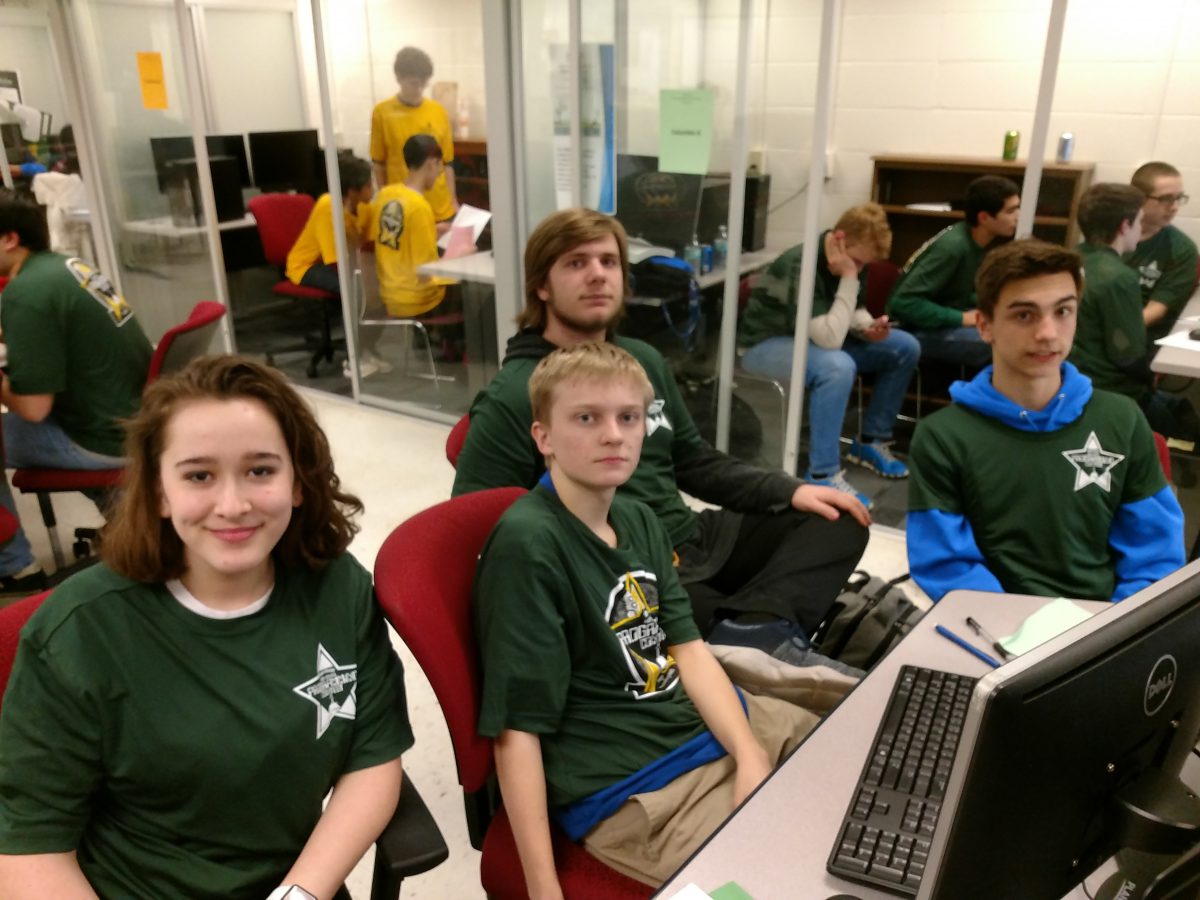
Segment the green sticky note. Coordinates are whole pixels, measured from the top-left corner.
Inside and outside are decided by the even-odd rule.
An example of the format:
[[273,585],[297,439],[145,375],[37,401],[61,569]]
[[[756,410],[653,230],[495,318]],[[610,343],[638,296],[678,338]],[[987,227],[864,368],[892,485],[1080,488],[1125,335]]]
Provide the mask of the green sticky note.
[[1044,643],[1089,618],[1091,614],[1065,598],[1057,598],[1026,619],[1015,633],[1000,639],[1000,643],[1013,654],[1020,655]]
[[753,900],[753,898],[742,888],[736,883],[731,881],[709,893],[712,900]]
[[713,130],[714,93],[710,90],[696,89],[692,90],[660,90],[660,126],[659,171],[666,172],[703,175],[708,172]]

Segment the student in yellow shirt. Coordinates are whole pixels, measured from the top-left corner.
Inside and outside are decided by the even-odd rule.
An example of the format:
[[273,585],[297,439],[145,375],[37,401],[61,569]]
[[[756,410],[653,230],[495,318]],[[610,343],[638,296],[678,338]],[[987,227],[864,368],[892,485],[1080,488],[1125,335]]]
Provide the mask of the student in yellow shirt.
[[[333,227],[332,197],[326,192],[316,201],[303,230],[290,251],[286,263],[286,277],[295,284],[324,290],[341,295],[337,272],[337,255]],[[364,160],[347,153],[339,157],[339,176],[341,181],[343,212],[348,243],[353,247],[368,226],[373,187],[371,166]]]
[[380,190],[373,201],[370,222],[370,237],[375,241],[376,261],[380,298],[391,317],[408,318],[423,315],[442,303],[446,285],[454,282],[418,275],[419,265],[437,260],[437,233],[433,212],[425,194],[444,168],[441,146],[432,135],[420,134],[409,138],[402,149],[409,173],[404,183],[388,185]]
[[404,158],[404,145],[413,135],[426,134],[435,138],[441,149],[441,158],[447,165],[430,187],[425,190],[425,196],[433,210],[439,233],[446,231],[458,208],[453,169],[448,165],[454,160],[454,149],[450,124],[446,111],[438,102],[424,97],[423,93],[433,75],[432,61],[426,53],[416,47],[406,47],[398,52],[393,65],[400,93],[374,106],[371,123],[370,153],[375,169],[377,182],[380,186],[404,183],[409,173],[409,167]]

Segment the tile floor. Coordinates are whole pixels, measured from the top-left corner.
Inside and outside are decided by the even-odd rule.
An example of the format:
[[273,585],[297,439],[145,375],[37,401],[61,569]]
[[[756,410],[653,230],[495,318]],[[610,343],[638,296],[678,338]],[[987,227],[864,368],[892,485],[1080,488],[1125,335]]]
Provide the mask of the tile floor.
[[[361,530],[350,550],[370,569],[380,546],[393,527],[421,509],[448,498],[454,474],[442,451],[449,426],[416,420],[369,408],[318,391],[307,391],[332,444],[336,466],[346,488],[362,497],[367,505]],[[405,648],[395,640],[405,666],[409,710],[417,745],[405,757],[406,770],[418,785],[450,847],[450,860],[429,873],[405,881],[403,896],[414,900],[474,900],[485,897],[478,883],[478,853],[470,847],[448,734],[431,688]],[[903,531],[876,525],[861,566],[876,574],[889,578],[907,570]],[[60,495],[55,498],[62,536],[69,553],[71,528],[100,523],[98,512],[82,495]],[[48,568],[52,565],[48,544],[33,497],[17,496],[18,509],[38,556]],[[369,896],[370,857],[358,866],[348,883],[355,897]]]

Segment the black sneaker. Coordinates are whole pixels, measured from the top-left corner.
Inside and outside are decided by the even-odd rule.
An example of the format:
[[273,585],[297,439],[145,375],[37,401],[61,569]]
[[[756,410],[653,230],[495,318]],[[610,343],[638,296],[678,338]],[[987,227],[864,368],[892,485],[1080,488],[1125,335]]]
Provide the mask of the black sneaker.
[[23,575],[19,573],[9,576],[0,577],[0,596],[20,596],[36,594],[46,589],[48,585],[46,574],[43,569],[39,568],[29,574]]

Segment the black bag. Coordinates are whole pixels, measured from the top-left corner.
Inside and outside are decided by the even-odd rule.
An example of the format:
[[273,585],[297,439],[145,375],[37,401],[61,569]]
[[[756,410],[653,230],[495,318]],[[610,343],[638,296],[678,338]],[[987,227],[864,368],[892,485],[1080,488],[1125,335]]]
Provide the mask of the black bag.
[[[678,258],[661,256],[651,256],[631,266],[631,286],[634,293],[639,296],[656,298],[662,301],[660,307],[667,327],[682,341],[688,350],[694,349],[694,344],[701,318],[701,294],[690,265]],[[686,303],[686,318],[682,325],[676,323],[671,311],[672,303]]]
[[910,578],[908,573],[887,581],[858,569],[853,574],[814,633],[812,643],[823,655],[863,669],[870,669],[911,630],[924,613],[896,586]]

